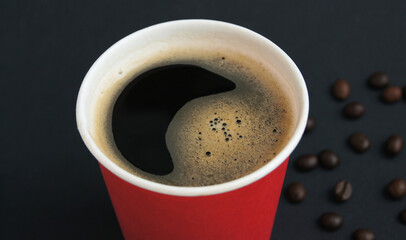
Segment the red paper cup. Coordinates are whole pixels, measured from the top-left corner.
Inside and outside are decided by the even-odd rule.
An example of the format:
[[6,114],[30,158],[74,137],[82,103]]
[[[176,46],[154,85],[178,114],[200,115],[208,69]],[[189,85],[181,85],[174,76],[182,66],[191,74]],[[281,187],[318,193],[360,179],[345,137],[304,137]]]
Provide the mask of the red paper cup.
[[[306,86],[302,76],[294,62],[282,50],[269,40],[251,30],[232,24],[208,20],[179,20],[155,25],[136,32],[122,39],[107,50],[93,65],[85,77],[80,90],[76,109],[78,129],[86,145],[99,162],[109,194],[125,239],[177,239],[205,239],[218,239],[248,240],[270,239],[271,232],[285,174],[289,156],[298,143],[304,131],[308,114],[308,96]],[[228,43],[238,47],[240,51],[255,53],[275,68],[288,83],[292,90],[298,118],[295,123],[293,136],[281,152],[271,161],[259,169],[241,178],[221,184],[201,187],[183,187],[164,185],[135,176],[121,168],[105,155],[97,145],[91,134],[94,102],[99,86],[103,84],[102,77],[116,70],[119,62],[133,55],[148,60],[150,51],[154,51],[157,45],[166,48],[171,47],[169,42],[175,38],[182,41],[194,41],[203,39],[202,44],[212,44],[213,36],[217,42]]]

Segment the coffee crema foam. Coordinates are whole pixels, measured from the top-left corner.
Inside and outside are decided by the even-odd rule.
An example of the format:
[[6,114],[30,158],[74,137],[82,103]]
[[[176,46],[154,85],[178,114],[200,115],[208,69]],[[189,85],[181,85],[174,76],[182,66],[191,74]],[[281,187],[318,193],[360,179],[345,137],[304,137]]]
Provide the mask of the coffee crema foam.
[[[268,163],[283,149],[293,135],[297,117],[297,107],[294,103],[291,87],[274,68],[262,60],[224,46],[220,48],[192,48],[177,47],[156,51],[154,57],[147,62],[139,60],[128,61],[127,68],[122,66],[104,77],[104,81],[109,82],[101,88],[94,90],[100,93],[92,108],[94,112],[93,126],[90,132],[97,145],[109,159],[128,172],[148,180],[169,185],[182,186],[205,186],[227,182],[241,177],[251,173]],[[116,100],[125,86],[140,74],[155,68],[175,64],[185,64],[198,66],[229,79],[236,84],[236,88],[231,91],[197,98],[185,104],[176,114],[168,127],[166,134],[166,144],[174,165],[174,170],[166,175],[155,175],[142,171],[128,162],[120,152],[114,142],[111,123],[113,106]]]

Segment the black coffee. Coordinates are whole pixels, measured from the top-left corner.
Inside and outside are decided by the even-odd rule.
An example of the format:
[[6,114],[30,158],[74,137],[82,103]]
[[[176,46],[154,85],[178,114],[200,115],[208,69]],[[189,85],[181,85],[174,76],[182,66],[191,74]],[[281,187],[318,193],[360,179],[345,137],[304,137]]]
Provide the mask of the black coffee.
[[132,174],[151,181],[175,186],[204,186],[222,183],[248,175],[271,161],[285,146],[291,137],[296,124],[296,109],[290,87],[281,75],[265,62],[237,52],[206,48],[202,49],[171,49],[150,58],[131,62],[127,61],[103,76],[101,88],[95,90],[100,97],[95,101],[91,133],[96,143],[103,153],[119,167]]
[[201,97],[233,90],[236,86],[233,82],[221,76],[197,66],[187,65],[172,65],[153,69],[144,73],[134,79],[121,93],[114,106],[112,123],[112,127],[115,143],[123,156],[136,167],[151,174],[164,175],[173,171],[173,163],[165,141],[165,135],[169,125],[174,116],[180,108],[193,99]]

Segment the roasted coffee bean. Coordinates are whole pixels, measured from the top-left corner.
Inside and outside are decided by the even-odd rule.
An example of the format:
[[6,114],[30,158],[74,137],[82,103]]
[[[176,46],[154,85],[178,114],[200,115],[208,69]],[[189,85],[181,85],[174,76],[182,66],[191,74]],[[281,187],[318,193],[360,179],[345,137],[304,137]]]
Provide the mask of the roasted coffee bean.
[[346,117],[355,119],[360,117],[365,113],[365,109],[364,105],[358,102],[349,102],[344,108],[344,113]]
[[293,183],[289,184],[286,190],[285,195],[288,200],[293,203],[298,203],[302,202],[305,198],[306,194],[306,189],[304,185],[298,182],[291,182]]
[[314,129],[316,125],[316,122],[314,118],[310,116],[309,115],[307,122],[306,128],[305,129],[305,133],[307,133]]
[[347,182],[349,181],[341,180],[335,186],[334,191],[334,195],[336,200],[342,202],[347,201],[351,197],[353,189],[351,183]]
[[318,155],[319,161],[321,166],[327,169],[332,169],[338,166],[340,162],[339,156],[337,154],[330,150],[322,150]]
[[399,178],[395,178],[387,185],[386,189],[388,193],[393,199],[397,199],[398,200],[403,198],[406,194],[406,181],[403,179]]
[[351,91],[349,83],[345,80],[343,79],[339,79],[334,83],[333,87],[332,92],[333,90],[333,95],[339,100],[344,100],[348,98],[350,94]]
[[343,224],[343,220],[342,216],[336,213],[332,212],[326,212],[328,213],[324,213],[320,218],[320,223],[321,227],[327,230],[331,231],[335,231],[339,229]]
[[406,87],[404,87],[403,90],[403,95],[406,100]]
[[389,154],[393,156],[397,155],[402,151],[403,147],[403,139],[401,136],[397,135],[393,135],[389,137],[386,143],[386,150],[388,153]]
[[399,214],[399,218],[402,223],[405,224],[406,224],[406,209],[404,210]]
[[295,165],[299,170],[304,171],[308,171],[312,170],[318,166],[318,159],[316,155],[310,154],[305,154],[298,157],[295,162]]
[[367,136],[359,132],[354,132],[349,138],[349,143],[350,145],[353,149],[354,150],[360,153],[362,153],[366,151],[370,148],[370,141]]
[[381,95],[381,99],[386,103],[394,103],[398,101],[402,98],[402,90],[397,86],[391,86],[389,87],[388,87],[383,91]]
[[378,89],[386,87],[388,85],[390,80],[389,77],[386,73],[381,72],[377,72],[370,76],[368,82],[370,85],[371,86]]
[[374,240],[376,239],[375,234],[371,231],[367,229],[357,229],[353,234],[353,239],[356,240]]

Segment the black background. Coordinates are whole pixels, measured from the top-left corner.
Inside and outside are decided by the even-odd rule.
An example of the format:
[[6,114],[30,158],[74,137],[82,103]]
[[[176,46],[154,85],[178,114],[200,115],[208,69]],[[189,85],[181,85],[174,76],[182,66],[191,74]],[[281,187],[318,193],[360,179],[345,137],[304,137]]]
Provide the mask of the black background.
[[[339,152],[343,163],[333,171],[318,169],[309,173],[299,173],[293,168],[291,160],[288,170],[285,185],[292,181],[301,181],[307,186],[308,196],[303,203],[294,206],[281,197],[271,240],[298,239],[350,239],[351,233],[358,227],[371,228],[379,239],[405,239],[406,227],[397,220],[398,213],[406,207],[406,199],[394,201],[385,196],[384,187],[394,177],[406,177],[406,151],[392,159],[382,153],[382,144],[390,134],[397,133],[406,138],[406,100],[387,106],[379,101],[379,92],[366,87],[366,79],[373,71],[380,70],[388,72],[394,85],[406,86],[406,1],[234,1],[174,1],[0,1],[0,110],[1,115],[0,134],[0,239],[118,239],[122,238],[98,165],[84,145],[77,131],[75,121],[75,108],[76,98],[82,79],[94,61],[111,45],[126,35],[150,25],[170,20],[190,18],[203,18],[227,21],[249,28],[272,40],[289,54],[296,63],[306,79],[310,95],[311,113],[319,124],[314,131],[304,136],[292,158],[304,153],[316,153],[325,148]],[[361,120],[350,121],[342,117],[341,112],[344,103],[335,101],[329,92],[332,83],[339,77],[346,78],[352,85],[351,100],[358,100],[366,105],[367,112]],[[317,219],[324,211],[337,211],[344,216],[344,226],[336,233],[325,232],[317,226]],[[346,138],[355,130],[363,131],[371,138],[372,147],[366,154],[356,154],[347,147]],[[348,179],[354,186],[353,199],[340,205],[330,199],[331,189],[339,179]]]

